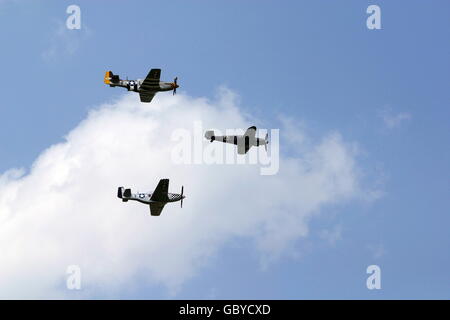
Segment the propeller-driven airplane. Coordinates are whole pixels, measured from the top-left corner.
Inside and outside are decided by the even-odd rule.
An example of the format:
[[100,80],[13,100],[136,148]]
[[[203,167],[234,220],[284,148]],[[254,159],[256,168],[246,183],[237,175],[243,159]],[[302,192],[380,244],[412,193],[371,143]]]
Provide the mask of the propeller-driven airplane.
[[253,126],[248,128],[244,134],[245,135],[238,135],[232,136],[234,135],[224,136],[215,136],[214,131],[210,130],[211,131],[206,131],[205,136],[206,139],[210,140],[210,142],[217,141],[238,145],[238,154],[246,154],[252,146],[257,146],[264,145],[267,152],[267,146],[269,142],[268,139],[268,132],[264,139],[260,138],[256,138],[256,133],[257,127]]
[[181,208],[185,197],[183,194],[183,186],[181,190],[181,194],[168,193],[169,179],[161,179],[153,193],[132,193],[130,189],[126,189],[123,187],[118,187],[118,198],[122,199],[123,202],[127,202],[128,200],[132,200],[140,202],[149,205],[151,216],[159,216],[161,213],[166,203],[172,202],[181,201]]
[[140,79],[134,80],[124,80],[120,79],[119,75],[114,75],[112,71],[107,71],[104,78],[104,83],[110,85],[110,87],[123,87],[129,91],[139,92],[141,102],[151,102],[156,93],[162,91],[173,91],[173,95],[177,94],[176,93],[176,89],[180,86],[177,83],[177,76],[174,80],[174,82],[164,82],[160,81],[161,69],[151,69],[147,76],[144,80]]

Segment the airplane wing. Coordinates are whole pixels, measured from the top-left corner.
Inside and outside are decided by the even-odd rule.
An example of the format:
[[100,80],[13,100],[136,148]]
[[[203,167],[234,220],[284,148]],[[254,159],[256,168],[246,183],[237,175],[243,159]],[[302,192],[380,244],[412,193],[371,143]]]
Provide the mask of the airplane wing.
[[155,93],[154,93],[143,91],[144,92],[139,92],[140,97],[140,101],[143,102],[151,102],[153,98],[155,95]]
[[214,136],[214,139],[210,142],[214,141],[218,141],[232,144],[237,145],[238,149],[238,154],[246,154],[250,148],[251,146],[251,142],[250,144],[251,139],[250,137],[246,135],[242,136],[235,136],[229,135],[231,136]]
[[257,128],[254,126],[250,127],[249,127],[244,134],[244,136],[248,136],[250,139],[251,140],[255,139],[256,132]]
[[153,216],[159,216],[161,213],[165,205],[164,203],[155,202],[151,202],[149,206],[150,210],[150,214]]
[[160,77],[161,73],[161,69],[151,69],[144,81],[142,83],[140,87],[141,90],[146,91],[153,91],[155,88],[159,88]]
[[239,140],[237,144],[238,154],[246,154],[249,150],[251,146],[249,143],[248,137],[246,136],[244,136],[244,139]]
[[243,139],[238,139],[237,143],[236,143],[238,147],[238,154],[246,154],[249,150],[256,140],[256,133],[257,127],[253,126],[247,129],[242,138]]
[[153,193],[150,199],[154,201],[167,201],[168,199],[168,195],[169,179],[161,179]]
[[[256,141],[256,126],[255,128],[254,126],[247,129],[243,136],[237,136],[233,135],[225,136],[215,136],[214,140],[220,141],[226,143],[235,144],[233,145],[238,145],[242,142],[248,144],[250,140],[251,141]],[[245,152],[247,152],[249,148],[247,148]]]

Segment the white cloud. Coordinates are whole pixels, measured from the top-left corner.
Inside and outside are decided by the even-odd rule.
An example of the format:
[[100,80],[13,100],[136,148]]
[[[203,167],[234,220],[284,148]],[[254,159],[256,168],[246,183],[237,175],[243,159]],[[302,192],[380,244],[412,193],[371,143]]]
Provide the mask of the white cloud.
[[383,121],[385,126],[390,129],[392,129],[398,127],[404,122],[410,120],[412,117],[410,113],[402,112],[398,113],[394,113],[390,108],[386,108],[379,112],[379,114]]
[[[194,121],[202,120],[205,128],[245,128],[254,123],[244,117],[231,91],[223,89],[216,101],[197,99],[181,94],[175,96],[159,94],[151,104],[141,104],[135,94],[128,94],[115,103],[102,105],[67,135],[64,142],[51,146],[38,157],[27,174],[19,170],[12,170],[0,175],[0,298],[43,298],[73,296],[65,287],[67,265],[80,265],[82,273],[82,296],[115,297],[122,290],[129,290],[135,283],[162,284],[173,293],[203,268],[224,244],[235,239],[254,244],[264,263],[279,258],[295,249],[295,241],[308,235],[308,220],[327,206],[360,197],[361,193],[354,148],[343,140],[339,133],[327,134],[321,141],[309,143],[303,154],[295,157],[281,157],[279,174],[272,176],[261,176],[256,165],[173,165],[170,160],[172,147],[171,134],[177,128],[191,128]],[[178,192],[184,184],[186,197],[182,210],[178,203],[168,204],[160,217],[151,217],[147,206],[134,202],[122,203],[116,196],[117,186],[127,186],[144,191],[153,190],[160,178],[171,178],[170,192]],[[294,127],[280,128],[280,135],[304,136]],[[295,139],[295,144],[287,142],[280,149],[303,147],[296,145],[302,139]]]
[[44,60],[48,62],[52,62],[56,58],[73,56],[80,49],[82,42],[89,38],[92,33],[90,29],[87,25],[83,23],[80,29],[67,29],[66,24],[59,20],[55,20],[55,31],[52,33],[50,35],[48,46],[42,53],[41,55]]

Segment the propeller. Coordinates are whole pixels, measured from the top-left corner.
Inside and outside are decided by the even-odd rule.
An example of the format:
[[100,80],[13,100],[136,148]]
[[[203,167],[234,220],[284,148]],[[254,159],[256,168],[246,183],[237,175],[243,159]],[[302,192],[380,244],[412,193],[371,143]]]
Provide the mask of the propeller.
[[269,143],[268,138],[268,133],[266,133],[265,140],[265,146],[264,144],[265,148],[265,149],[267,153],[267,144]]
[[181,193],[181,207],[182,209],[183,201],[183,197],[184,199],[183,194],[184,190],[184,186],[182,186]]
[[177,94],[176,93],[176,90],[178,86],[177,83],[178,77],[175,77],[174,82],[175,85],[173,91],[173,95]]

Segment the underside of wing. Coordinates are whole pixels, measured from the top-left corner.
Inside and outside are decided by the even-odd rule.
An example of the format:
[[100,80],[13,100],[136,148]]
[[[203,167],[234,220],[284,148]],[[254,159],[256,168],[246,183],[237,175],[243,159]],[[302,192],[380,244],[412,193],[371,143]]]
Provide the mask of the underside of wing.
[[160,77],[161,73],[161,69],[151,69],[147,76],[140,86],[140,90],[147,91],[151,91],[156,89],[159,88]]
[[165,205],[164,203],[152,202],[149,206],[150,210],[150,214],[153,216],[159,216],[161,213]]
[[147,103],[151,102],[153,98],[155,95],[155,93],[147,92],[145,91],[141,91],[143,92],[139,92],[140,97],[140,101],[143,102],[147,102]]
[[246,154],[249,150],[251,146],[250,145],[248,139],[248,137],[243,138],[245,139],[240,139],[237,144],[238,154]]
[[161,179],[153,193],[151,197],[151,200],[156,201],[167,201],[168,199],[168,195],[169,179]]
[[252,145],[254,145],[256,141],[256,132],[257,128],[254,126],[248,128],[241,139],[238,139],[237,143],[238,147],[238,154],[245,154],[248,152]]

